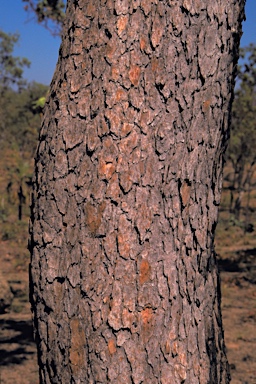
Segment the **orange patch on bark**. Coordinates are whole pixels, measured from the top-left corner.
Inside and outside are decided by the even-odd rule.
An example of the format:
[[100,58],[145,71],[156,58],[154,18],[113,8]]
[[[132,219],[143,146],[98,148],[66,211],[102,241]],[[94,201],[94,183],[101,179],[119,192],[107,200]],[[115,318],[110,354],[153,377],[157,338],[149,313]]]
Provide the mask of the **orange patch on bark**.
[[103,160],[100,160],[99,162],[98,173],[100,178],[103,179],[108,180],[111,178],[115,171],[115,165],[112,163],[107,163]]
[[178,354],[178,342],[176,341],[175,340],[172,344],[172,354],[175,356],[179,355]]
[[134,86],[137,86],[139,83],[141,71],[140,67],[135,65],[132,65],[129,72],[129,78],[131,82]]
[[87,63],[83,62],[81,64],[81,68],[84,69],[88,68],[87,67]]
[[150,13],[152,5],[152,2],[148,0],[141,0],[141,7],[146,15]]
[[186,206],[188,202],[190,197],[191,185],[189,185],[185,180],[183,184],[182,184],[180,192],[183,206]]
[[71,333],[71,346],[69,350],[70,361],[72,365],[72,370],[77,373],[83,369],[85,362],[85,354],[84,349],[86,345],[85,334],[78,319],[72,319],[70,323]]
[[110,339],[108,343],[109,354],[110,353],[112,356],[116,351],[116,346],[115,341],[114,339]]
[[170,354],[171,348],[170,347],[170,343],[167,341],[166,340],[165,347],[165,352],[166,354]]
[[143,51],[146,47],[146,40],[143,36],[140,40],[140,49]]
[[140,267],[139,281],[141,285],[150,280],[151,268],[150,263],[149,265],[148,261],[143,259],[141,262]]
[[184,366],[178,364],[177,363],[174,367],[176,373],[180,378],[183,382],[185,380],[187,376],[186,369]]
[[119,76],[119,71],[117,67],[113,66],[111,70],[111,75],[114,80],[117,80]]
[[141,312],[142,328],[142,337],[144,342],[146,342],[151,337],[153,333],[154,321],[154,314],[152,308],[146,308]]
[[207,112],[209,109],[211,104],[211,100],[209,99],[203,102],[203,107],[202,105],[203,112]]
[[117,22],[117,24],[118,32],[120,33],[125,30],[125,29],[127,25],[128,19],[128,15],[124,15],[126,16],[120,16]]
[[126,92],[122,89],[118,89],[116,93],[116,100],[118,101],[125,98],[126,94]]
[[152,325],[153,312],[152,308],[145,308],[141,313],[142,322],[143,326],[148,327],[151,323]]

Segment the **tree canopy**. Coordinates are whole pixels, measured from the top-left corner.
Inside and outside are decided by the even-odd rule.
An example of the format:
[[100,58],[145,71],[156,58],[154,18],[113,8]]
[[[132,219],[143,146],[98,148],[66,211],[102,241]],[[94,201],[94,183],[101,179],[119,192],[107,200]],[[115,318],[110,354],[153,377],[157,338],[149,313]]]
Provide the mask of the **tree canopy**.
[[[24,67],[29,66],[29,62],[26,58],[16,57],[13,54],[14,47],[18,42],[19,38],[19,34],[8,34],[0,30],[0,114],[1,118],[0,125],[0,139],[1,153],[4,160],[1,164],[1,174],[4,175],[5,185],[1,185],[1,194],[3,203],[0,212],[1,217],[6,217],[8,211],[12,211],[12,205],[17,203],[17,195],[19,198],[19,220],[22,216],[22,206],[24,203],[26,195],[29,195],[26,186],[30,181],[32,176],[32,160],[35,152],[41,120],[41,113],[45,96],[49,87],[38,83],[28,83],[23,77],[23,71]],[[15,199],[11,199],[12,191],[14,191]]]
[[65,1],[59,0],[21,0],[26,4],[24,8],[28,11],[34,13],[39,24],[41,24],[49,30],[54,35],[60,35],[63,23],[65,16]]
[[17,57],[13,56],[13,50],[15,45],[19,39],[19,34],[15,33],[15,34],[6,33],[0,29],[0,95],[3,91],[12,86],[15,85],[20,88],[26,84],[22,76],[24,67],[29,67],[30,61],[26,58]]

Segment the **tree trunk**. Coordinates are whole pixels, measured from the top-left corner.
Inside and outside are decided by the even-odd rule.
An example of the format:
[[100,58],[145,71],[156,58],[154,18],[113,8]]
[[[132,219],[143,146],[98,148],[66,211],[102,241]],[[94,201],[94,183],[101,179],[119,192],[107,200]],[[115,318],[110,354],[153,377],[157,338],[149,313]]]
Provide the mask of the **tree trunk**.
[[31,301],[34,314],[41,383],[192,384],[229,383],[229,374],[224,344],[220,308],[220,293],[213,241],[221,190],[222,159],[228,135],[228,121],[234,82],[233,69],[237,60],[244,1],[146,0],[68,0],[67,17],[59,59],[45,110],[36,162],[36,172],[32,205],[31,268]]

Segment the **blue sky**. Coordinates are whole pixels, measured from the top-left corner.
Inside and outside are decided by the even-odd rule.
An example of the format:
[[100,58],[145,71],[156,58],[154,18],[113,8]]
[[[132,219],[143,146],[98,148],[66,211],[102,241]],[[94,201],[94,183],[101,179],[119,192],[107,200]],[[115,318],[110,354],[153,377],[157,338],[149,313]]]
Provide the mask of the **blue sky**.
[[[30,81],[36,81],[45,84],[49,84],[51,80],[54,71],[58,56],[58,51],[60,43],[60,39],[56,37],[52,37],[49,31],[46,30],[41,26],[37,24],[32,15],[24,11],[24,3],[20,0],[1,0],[0,23],[0,28],[5,32],[13,33],[18,32],[20,35],[19,45],[15,49],[15,56],[27,57],[31,61],[31,65],[29,69],[25,69],[24,73],[24,77]],[[244,23],[243,28],[244,33],[242,38],[241,45],[244,46],[252,42],[256,43],[256,0],[247,0],[246,7],[246,15],[247,19]]]

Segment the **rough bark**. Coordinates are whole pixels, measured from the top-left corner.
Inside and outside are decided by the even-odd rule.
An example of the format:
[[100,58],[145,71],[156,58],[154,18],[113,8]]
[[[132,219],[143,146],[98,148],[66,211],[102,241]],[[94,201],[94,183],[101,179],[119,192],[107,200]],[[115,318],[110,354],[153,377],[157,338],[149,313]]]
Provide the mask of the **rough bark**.
[[221,190],[222,159],[228,135],[228,121],[234,82],[234,73],[243,15],[243,1],[205,0],[78,0],[68,2],[67,17],[59,58],[44,116],[36,162],[36,172],[32,207],[31,266],[31,297],[38,348],[41,383],[54,383],[179,384],[229,383],[229,374],[222,331],[219,284],[213,242]]

